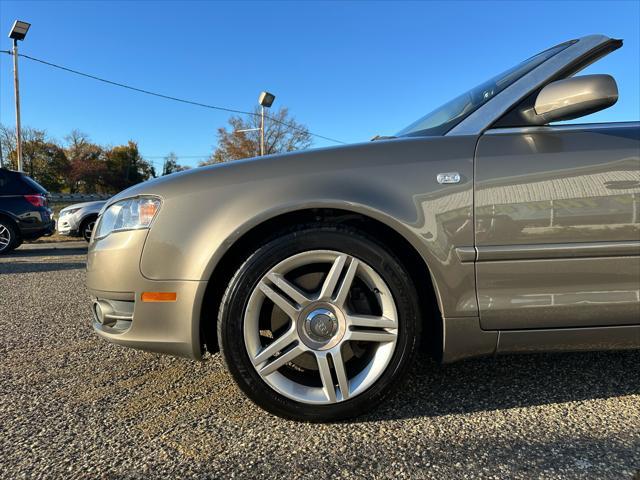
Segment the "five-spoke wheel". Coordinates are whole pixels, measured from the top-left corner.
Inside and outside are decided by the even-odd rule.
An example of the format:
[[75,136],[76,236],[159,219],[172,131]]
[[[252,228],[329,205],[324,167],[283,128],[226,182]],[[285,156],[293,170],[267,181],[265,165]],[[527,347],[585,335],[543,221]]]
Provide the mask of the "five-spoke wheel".
[[221,347],[234,378],[250,397],[269,410],[283,416],[313,420],[324,420],[357,414],[358,406],[378,401],[400,375],[413,351],[419,332],[414,288],[402,265],[381,245],[359,232],[316,228],[284,236],[260,248],[241,268],[232,281],[222,305],[219,326]]
[[91,218],[84,220],[80,228],[80,233],[81,231],[82,236],[86,242],[90,242],[93,230],[95,226],[96,220],[96,218]]
[[[345,400],[362,392],[380,376],[389,362],[395,348],[398,326],[396,307],[390,291],[383,279],[369,266],[355,257],[335,251],[323,250],[312,250],[289,257],[272,268],[259,282],[249,300],[244,321],[244,338],[247,351],[257,372],[272,388],[291,399],[305,403],[333,403]],[[362,313],[350,300],[350,291],[359,287],[361,295],[365,290],[369,295]],[[279,371],[286,364],[292,369],[309,371],[309,379]],[[358,368],[348,370],[345,363],[359,356]],[[324,274],[327,265],[330,269]]]

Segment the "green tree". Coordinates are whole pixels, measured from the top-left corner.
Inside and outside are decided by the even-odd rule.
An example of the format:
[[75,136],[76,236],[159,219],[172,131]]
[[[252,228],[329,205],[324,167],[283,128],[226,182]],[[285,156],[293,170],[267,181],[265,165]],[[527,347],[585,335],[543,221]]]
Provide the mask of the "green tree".
[[143,159],[139,152],[137,143],[131,140],[125,145],[114,146],[105,153],[107,173],[106,175],[107,187],[110,192],[117,192],[136,184],[144,181],[156,176],[154,168],[150,163]]
[[[45,131],[28,127],[24,127],[22,131],[22,156],[24,172],[48,190],[56,192],[61,190],[66,186],[70,170],[70,165],[63,148],[48,138]],[[2,144],[2,157],[6,167],[17,170],[17,156],[15,134],[15,130],[4,126],[0,126],[0,140]]]
[[[233,116],[228,120],[230,131],[223,127],[218,129],[218,144],[210,158],[206,161],[200,163],[200,165],[206,165],[253,157],[260,155],[260,134],[259,130],[260,124],[260,112],[257,108],[253,114],[244,118],[237,116]],[[287,107],[283,107],[273,114],[269,114],[271,118],[265,118],[265,154],[273,154],[287,152],[309,148],[312,144],[311,136],[306,126],[298,123],[289,115]],[[253,130],[244,132],[239,130]]]
[[[103,147],[92,142],[87,134],[74,129],[65,139],[65,147],[60,146],[56,141],[48,138],[44,130],[26,127],[22,129],[23,147],[23,168],[26,173],[51,192],[114,193],[156,176],[153,166],[140,155],[136,141],[130,141],[126,144],[112,147]],[[15,130],[0,124],[0,145],[4,167],[17,170]],[[175,171],[188,168],[178,165],[177,161],[169,167]]]
[[52,192],[61,192],[67,184],[70,171],[70,165],[63,148],[55,143],[50,141],[46,141],[37,140],[23,143],[23,158],[29,158],[28,165],[25,161],[25,170],[29,175],[46,189]]
[[174,152],[170,152],[165,158],[164,156],[164,161],[162,175],[166,175],[177,172],[188,170],[190,167],[178,164],[178,157]]

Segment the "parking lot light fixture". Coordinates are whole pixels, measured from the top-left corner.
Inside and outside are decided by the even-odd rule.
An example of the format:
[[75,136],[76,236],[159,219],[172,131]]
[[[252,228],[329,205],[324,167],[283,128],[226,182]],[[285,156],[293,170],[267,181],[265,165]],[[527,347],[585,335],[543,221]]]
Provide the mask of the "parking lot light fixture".
[[24,40],[31,25],[30,23],[25,22],[18,20],[16,20],[13,25],[11,29],[9,34],[9,38],[13,39],[15,41]]
[[261,123],[260,130],[261,134],[260,151],[261,156],[265,155],[265,147],[264,142],[265,130],[264,126],[265,114],[265,108],[270,108],[275,100],[275,96],[274,94],[264,91],[259,95],[259,103],[261,107]]
[[259,104],[263,107],[270,108],[272,105],[275,99],[275,95],[265,91],[262,91],[260,95],[259,100]]
[[18,41],[24,40],[31,25],[31,24],[16,19],[9,33],[9,38],[13,39],[13,48],[14,84],[15,97],[16,119],[16,145],[17,167],[18,171],[23,171],[22,158],[22,147],[21,130],[20,109],[19,88],[18,65]]

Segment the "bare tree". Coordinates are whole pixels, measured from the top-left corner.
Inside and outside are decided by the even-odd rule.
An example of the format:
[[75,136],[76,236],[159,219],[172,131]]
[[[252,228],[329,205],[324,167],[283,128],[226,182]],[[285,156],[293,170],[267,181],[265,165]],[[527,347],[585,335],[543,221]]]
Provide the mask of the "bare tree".
[[11,169],[12,165],[9,159],[11,152],[15,151],[16,145],[16,140],[15,129],[6,126],[0,123],[0,142],[1,154],[3,161],[4,166]]
[[[255,114],[244,118],[237,116],[232,116],[229,120],[230,130],[224,127],[218,129],[218,144],[214,152],[208,160],[200,163],[200,165],[207,165],[257,156],[260,154],[260,130],[243,132],[239,130],[246,130],[259,129],[260,125],[259,109],[255,109]],[[265,154],[271,154],[294,151],[309,148],[312,143],[311,136],[306,126],[298,123],[289,116],[287,107],[283,107],[265,119]]]

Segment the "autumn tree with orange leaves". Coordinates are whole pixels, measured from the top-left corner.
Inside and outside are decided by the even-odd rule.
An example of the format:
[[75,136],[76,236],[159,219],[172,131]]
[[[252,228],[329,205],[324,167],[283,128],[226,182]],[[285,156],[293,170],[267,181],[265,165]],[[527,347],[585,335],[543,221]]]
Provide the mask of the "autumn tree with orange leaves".
[[[206,165],[225,162],[253,157],[260,155],[260,110],[256,108],[254,115],[250,115],[245,118],[233,115],[228,121],[231,129],[223,127],[218,129],[218,143],[216,149],[208,160],[200,163],[200,165]],[[288,114],[288,108],[284,107],[273,113],[270,110],[265,120],[265,154],[273,154],[306,149],[312,145],[311,136],[306,126],[298,123]]]

